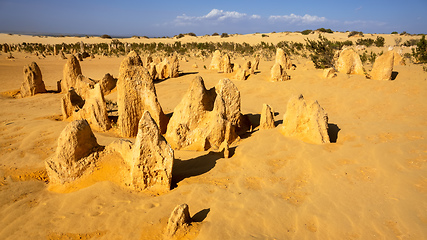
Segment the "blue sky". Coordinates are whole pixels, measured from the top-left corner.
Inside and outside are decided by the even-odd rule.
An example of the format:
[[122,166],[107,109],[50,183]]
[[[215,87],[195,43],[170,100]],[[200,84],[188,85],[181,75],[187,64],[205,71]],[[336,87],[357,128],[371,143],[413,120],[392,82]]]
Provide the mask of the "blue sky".
[[228,1],[216,0],[207,2],[203,1],[171,1],[167,0],[159,1],[142,1],[82,0],[66,1],[40,0],[0,0],[0,32],[79,34],[96,35],[107,34],[115,36],[130,36],[134,35],[151,37],[172,36],[182,33],[192,32],[200,35],[225,32],[230,34],[237,33],[243,34],[259,32],[264,33],[270,32],[301,31],[306,29],[329,28],[335,31],[362,31],[366,33],[391,33],[392,31],[414,33],[427,33],[427,0],[385,1],[360,0],[356,1],[318,1],[314,0],[306,1],[284,1],[266,0]]

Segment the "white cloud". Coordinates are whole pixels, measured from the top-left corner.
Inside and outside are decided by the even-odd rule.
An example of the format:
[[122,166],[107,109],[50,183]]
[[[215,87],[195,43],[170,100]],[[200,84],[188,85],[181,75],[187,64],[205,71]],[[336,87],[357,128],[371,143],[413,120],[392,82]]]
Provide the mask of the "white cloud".
[[176,17],[174,21],[175,24],[179,26],[193,25],[197,25],[201,23],[207,23],[216,24],[230,20],[253,19],[259,19],[262,17],[258,15],[253,15],[249,16],[245,13],[242,13],[234,11],[227,11],[215,9],[212,9],[208,14],[201,16],[188,16],[185,14]]
[[293,14],[287,15],[273,15],[269,17],[269,20],[274,22],[277,21],[283,21],[291,23],[302,24],[307,24],[318,23],[327,21],[328,20],[324,17],[313,16],[306,14],[304,16],[298,15],[291,13]]

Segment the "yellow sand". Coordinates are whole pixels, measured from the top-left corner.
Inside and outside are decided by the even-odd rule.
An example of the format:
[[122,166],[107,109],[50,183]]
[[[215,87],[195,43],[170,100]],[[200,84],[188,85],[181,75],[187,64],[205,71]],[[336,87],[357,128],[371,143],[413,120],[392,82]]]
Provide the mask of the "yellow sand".
[[[60,121],[60,94],[51,92],[21,99],[0,95],[0,239],[161,239],[170,213],[179,204],[188,203],[192,217],[197,221],[188,231],[186,239],[427,239],[427,83],[427,74],[420,65],[394,66],[398,75],[394,81],[378,81],[366,79],[362,76],[340,74],[334,79],[321,79],[322,71],[316,69],[306,59],[290,56],[297,67],[295,71],[289,71],[290,82],[268,82],[273,61],[261,60],[259,73],[249,77],[247,81],[233,81],[241,92],[243,112],[256,121],[264,103],[269,104],[277,114],[275,118],[279,127],[289,98],[294,95],[303,94],[305,99],[316,99],[328,114],[330,127],[337,137],[336,143],[315,145],[282,136],[278,128],[267,130],[255,129],[230,150],[234,155],[226,160],[221,153],[205,152],[175,151],[174,179],[178,185],[168,193],[156,196],[150,193],[137,193],[121,187],[114,182],[121,177],[117,163],[109,159],[98,165],[94,174],[67,188],[48,188],[43,161],[54,153],[58,136],[67,123]],[[30,54],[13,53],[15,60],[8,60],[3,52],[0,56],[0,92],[12,92],[20,88],[23,77],[23,66],[34,60],[40,66],[47,90],[56,90],[56,81],[62,78],[62,69],[65,61],[53,56],[42,59]],[[210,89],[222,78],[233,76],[204,69],[203,65],[209,66],[210,58],[203,61],[195,59],[180,63],[181,70],[188,74],[156,84],[157,95],[165,113],[171,113],[187,89],[192,78],[197,74],[201,75]],[[224,39],[217,37],[184,37],[179,41],[234,41],[255,44],[261,41],[276,43],[283,40],[303,42],[306,36],[295,33],[276,33],[264,38],[259,34],[240,35]],[[107,72],[117,78],[120,62],[124,57],[98,57],[80,62],[83,74],[94,79],[101,79]],[[99,38],[46,38],[0,34],[0,43],[39,42],[43,43],[110,42]],[[114,129],[106,133],[95,133],[100,145],[107,145],[117,138]],[[170,39],[119,39],[126,42],[174,41]],[[329,38],[342,41],[347,39],[348,33],[324,34]],[[383,35],[386,39],[386,45],[394,45],[394,38],[402,36]],[[231,62],[242,64],[246,61],[238,57]],[[117,94],[113,93],[105,97],[114,100]],[[384,50],[374,47],[368,50],[377,51]],[[191,68],[195,62],[200,68]]]

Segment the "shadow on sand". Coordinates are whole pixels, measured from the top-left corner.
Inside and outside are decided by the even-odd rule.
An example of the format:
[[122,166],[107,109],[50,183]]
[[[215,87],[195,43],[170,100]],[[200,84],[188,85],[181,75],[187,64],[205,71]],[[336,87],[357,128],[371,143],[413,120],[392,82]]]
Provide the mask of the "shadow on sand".
[[328,127],[328,133],[330,140],[331,143],[336,143],[338,138],[338,133],[341,129],[335,124],[330,124],[329,122]]
[[209,152],[208,154],[184,161],[177,159],[174,160],[172,181],[171,188],[176,188],[178,183],[183,180],[187,178],[200,175],[209,171],[216,165],[216,161],[224,156],[222,152]]
[[193,222],[202,222],[207,216],[210,211],[210,208],[206,208],[208,209],[204,209],[198,212],[191,218]]

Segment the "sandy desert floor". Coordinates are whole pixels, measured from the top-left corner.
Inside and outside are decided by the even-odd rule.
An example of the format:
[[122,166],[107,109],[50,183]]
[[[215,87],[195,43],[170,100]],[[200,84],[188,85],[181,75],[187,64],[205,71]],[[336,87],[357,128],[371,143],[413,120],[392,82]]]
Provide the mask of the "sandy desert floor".
[[[0,239],[161,239],[171,212],[178,204],[187,203],[194,221],[185,239],[427,239],[427,74],[420,65],[408,63],[404,66],[395,66],[394,71],[398,73],[394,81],[374,81],[358,75],[339,74],[336,78],[322,79],[322,70],[316,69],[308,59],[290,56],[297,69],[288,73],[293,79],[283,82],[269,82],[270,70],[274,62],[261,59],[259,71],[244,81],[232,80],[240,91],[242,102],[242,113],[248,115],[254,124],[258,122],[263,103],[269,104],[275,111],[276,128],[268,130],[253,130],[232,147],[233,156],[225,160],[222,153],[212,152],[175,151],[173,179],[176,186],[169,192],[158,196],[145,192],[137,193],[121,187],[113,181],[120,178],[120,172],[114,162],[107,159],[97,166],[97,171],[76,184],[61,188],[49,188],[43,161],[54,153],[59,135],[68,122],[61,121],[60,93],[56,93],[56,81],[62,78],[62,70],[66,61],[52,55],[42,59],[28,53],[13,53],[15,59],[9,60],[3,52],[0,56],[0,126],[0,231]],[[279,130],[289,97],[302,93],[306,99],[317,100],[328,114],[332,144],[315,145],[283,136]],[[182,76],[156,83],[157,94],[165,114],[171,114],[196,75],[202,76],[208,88],[212,87],[221,79],[233,76],[202,68],[209,65],[211,58],[180,61]],[[26,98],[11,98],[10,94],[19,89],[23,79],[23,66],[35,60],[42,72],[48,93]],[[100,80],[107,72],[117,78],[122,57],[110,57],[96,56],[96,59],[86,59],[80,63],[84,76]],[[83,38],[45,38],[0,34],[1,43],[85,41]],[[236,36],[225,41],[244,41],[253,44],[259,41],[301,41],[302,37],[278,33],[275,37],[261,38],[260,34]],[[95,132],[98,142],[104,146],[119,138],[113,129],[106,133]],[[344,40],[344,35],[337,33],[326,37]],[[214,41],[216,37],[197,37],[198,41]],[[392,37],[385,34],[387,46],[395,43]],[[237,57],[231,61],[242,65],[246,60]],[[114,92],[105,98],[115,101],[117,96]],[[88,41],[102,41],[91,37]],[[195,62],[200,68],[191,68]],[[134,41],[151,41],[145,38]]]

